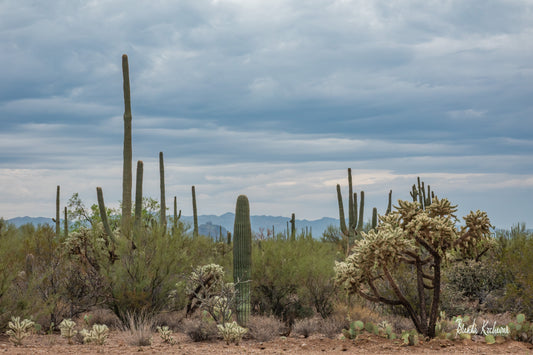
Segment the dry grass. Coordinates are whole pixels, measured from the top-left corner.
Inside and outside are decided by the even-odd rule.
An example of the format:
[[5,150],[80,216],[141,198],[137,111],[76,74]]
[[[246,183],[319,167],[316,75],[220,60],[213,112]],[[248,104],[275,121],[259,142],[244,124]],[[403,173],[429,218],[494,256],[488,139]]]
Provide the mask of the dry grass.
[[308,338],[311,335],[319,332],[320,328],[319,319],[315,317],[311,318],[306,318],[297,320],[293,328],[293,331],[295,334],[303,336],[304,338]]
[[276,318],[272,316],[268,317],[262,316],[251,316],[248,323],[249,335],[254,339],[261,342],[269,341],[276,338],[280,336],[281,329],[283,328],[283,324]]
[[127,338],[130,345],[143,346],[150,346],[152,342],[152,333],[154,330],[154,317],[142,314],[138,315],[133,315],[128,313],[126,316],[126,319],[128,323],[124,330],[128,334]]

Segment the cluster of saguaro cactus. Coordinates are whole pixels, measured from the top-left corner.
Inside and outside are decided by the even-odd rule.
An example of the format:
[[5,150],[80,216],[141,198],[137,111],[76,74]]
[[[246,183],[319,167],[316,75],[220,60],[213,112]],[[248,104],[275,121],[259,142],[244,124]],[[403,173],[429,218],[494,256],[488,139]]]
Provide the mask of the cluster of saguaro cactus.
[[237,200],[236,207],[233,238],[233,276],[237,292],[237,320],[240,326],[246,327],[250,314],[250,290],[251,268],[252,236],[250,217],[250,211],[248,198],[244,195],[240,195]]
[[434,192],[430,190],[430,185],[427,185],[427,193],[423,181],[420,180],[420,177],[417,177],[417,185],[413,184],[410,194],[413,199],[413,202],[420,202],[421,208],[425,210],[432,202],[435,197]]
[[337,195],[339,210],[340,226],[342,233],[346,236],[353,238],[361,232],[363,228],[364,206],[364,191],[361,191],[360,196],[360,203],[359,212],[358,214],[357,197],[357,193],[353,192],[351,169],[348,168],[349,199],[348,226],[346,224],[340,184],[337,184]]

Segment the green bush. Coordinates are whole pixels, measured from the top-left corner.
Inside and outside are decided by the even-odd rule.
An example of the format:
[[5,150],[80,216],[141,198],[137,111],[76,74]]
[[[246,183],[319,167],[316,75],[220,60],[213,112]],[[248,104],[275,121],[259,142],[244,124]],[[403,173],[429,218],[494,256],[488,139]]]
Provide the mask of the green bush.
[[334,286],[332,282],[335,253],[335,247],[330,243],[325,243],[309,238],[300,237],[294,241],[269,239],[256,243],[253,248],[252,289],[252,309],[256,310],[261,314],[274,315],[292,326],[295,319],[311,316],[316,311],[326,316],[332,311],[332,298],[335,292]]

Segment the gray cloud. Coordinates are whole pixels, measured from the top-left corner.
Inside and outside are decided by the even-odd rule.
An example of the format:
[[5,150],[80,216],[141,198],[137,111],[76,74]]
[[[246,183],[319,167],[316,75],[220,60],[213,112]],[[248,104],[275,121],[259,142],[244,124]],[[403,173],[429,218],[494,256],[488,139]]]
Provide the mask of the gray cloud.
[[[304,216],[335,215],[335,195],[322,179],[343,181],[347,166],[377,175],[364,186],[373,195],[385,195],[389,188],[406,192],[416,175],[426,176],[453,196],[457,192],[460,204],[490,203],[487,198],[496,189],[502,202],[515,195],[522,205],[493,210],[505,224],[511,223],[511,211],[526,221],[520,211],[530,209],[532,204],[519,197],[531,192],[533,94],[531,1],[420,1],[402,2],[351,0],[197,1],[133,2],[129,1],[97,2],[50,1],[45,4],[10,0],[0,3],[0,118],[3,130],[0,134],[0,182],[18,187],[4,189],[0,215],[11,216],[22,214],[49,215],[56,184],[94,200],[94,187],[102,183],[109,201],[118,201],[122,145],[122,79],[120,58],[123,53],[129,54],[134,124],[134,158],[151,162],[163,150],[171,171],[176,169],[176,189],[185,196],[191,184],[199,184],[208,209],[222,213],[233,208],[235,190],[249,192],[263,210],[275,215],[276,208]],[[29,200],[32,193],[41,202],[32,204]],[[157,187],[146,191],[157,197]],[[300,182],[309,173],[309,183]]]

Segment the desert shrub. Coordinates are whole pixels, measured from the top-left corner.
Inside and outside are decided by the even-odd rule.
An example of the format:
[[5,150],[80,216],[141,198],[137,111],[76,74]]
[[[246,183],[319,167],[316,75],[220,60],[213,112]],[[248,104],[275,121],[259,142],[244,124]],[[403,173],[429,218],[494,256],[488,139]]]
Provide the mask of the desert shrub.
[[13,280],[20,276],[25,277],[21,273],[25,273],[22,262],[23,248],[22,243],[20,243],[20,235],[19,231],[13,224],[9,224],[0,217],[0,331],[4,328],[12,316],[15,315],[13,306],[14,300],[9,295]]
[[183,323],[183,332],[191,338],[194,342],[198,342],[211,340],[217,338],[218,330],[214,321],[208,320],[204,318],[199,318],[185,319]]
[[505,284],[502,272],[502,267],[498,261],[489,259],[484,259],[481,261],[469,260],[450,263],[443,271],[443,281],[442,310],[449,314],[463,314],[467,311],[482,311],[487,310],[486,303],[491,297],[491,295],[495,295],[504,288]]
[[293,325],[295,319],[308,317],[313,315],[315,309],[326,315],[331,311],[331,298],[333,294],[331,280],[333,276],[332,267],[334,263],[335,251],[333,246],[329,243],[325,243],[308,238],[301,237],[294,241],[278,239],[279,240],[270,239],[262,241],[253,248],[252,263],[252,306],[259,314],[274,315],[283,320],[289,325]]
[[347,325],[346,318],[344,317],[340,317],[337,315],[333,314],[328,317],[320,319],[318,321],[318,331],[322,334],[328,338],[333,339],[337,337]]
[[533,265],[533,233],[527,230],[525,224],[519,224],[508,231],[499,233],[499,256],[505,277],[506,284],[504,302],[508,306],[510,311],[525,313],[529,318],[533,317],[533,274],[531,271],[531,265]]
[[320,329],[320,320],[314,317],[310,318],[307,318],[296,320],[293,329],[293,333],[303,336],[304,338],[308,338],[311,335],[317,333]]
[[117,244],[116,252],[119,256],[118,260],[104,262],[101,269],[109,286],[108,291],[107,305],[117,316],[123,324],[128,325],[126,317],[127,313],[137,316],[143,314],[155,315],[165,307],[169,300],[169,295],[189,259],[187,255],[187,249],[183,248],[184,239],[177,237],[163,236],[158,228],[144,230],[135,241],[135,248],[132,247],[132,243],[124,238],[117,238]]
[[261,342],[268,341],[276,338],[280,336],[280,333],[284,325],[275,317],[271,316],[251,316],[249,321],[247,325],[249,330],[249,335],[254,339]]

